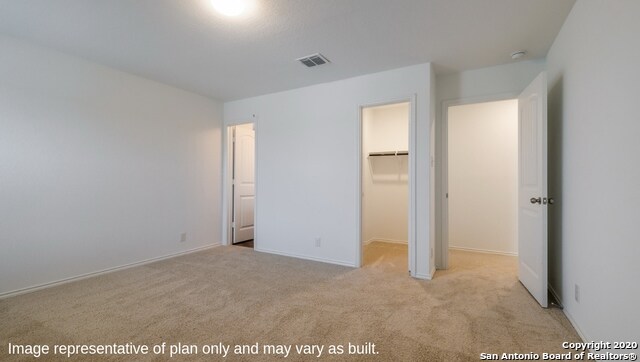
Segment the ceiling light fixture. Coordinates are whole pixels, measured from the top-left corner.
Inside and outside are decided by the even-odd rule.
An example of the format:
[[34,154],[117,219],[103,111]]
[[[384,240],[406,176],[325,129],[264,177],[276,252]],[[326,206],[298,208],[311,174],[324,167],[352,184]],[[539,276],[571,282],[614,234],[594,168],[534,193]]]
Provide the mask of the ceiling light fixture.
[[525,49],[520,51],[517,51],[511,54],[511,58],[514,60],[516,60],[522,58],[526,53]]
[[233,17],[241,15],[246,9],[248,4],[248,0],[210,0],[215,10],[222,14],[226,16]]

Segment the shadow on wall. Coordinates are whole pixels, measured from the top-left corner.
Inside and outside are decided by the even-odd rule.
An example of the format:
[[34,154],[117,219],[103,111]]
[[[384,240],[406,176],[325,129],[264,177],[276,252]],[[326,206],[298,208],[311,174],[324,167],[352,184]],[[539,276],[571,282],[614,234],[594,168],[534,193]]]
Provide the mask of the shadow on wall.
[[563,289],[562,280],[562,258],[563,254],[562,245],[562,210],[563,206],[562,191],[562,174],[563,164],[562,149],[563,127],[563,78],[561,74],[555,79],[550,81],[548,99],[548,196],[553,198],[555,202],[554,205],[549,207],[548,216],[548,252],[549,274],[549,285],[561,300],[564,298],[561,294]]

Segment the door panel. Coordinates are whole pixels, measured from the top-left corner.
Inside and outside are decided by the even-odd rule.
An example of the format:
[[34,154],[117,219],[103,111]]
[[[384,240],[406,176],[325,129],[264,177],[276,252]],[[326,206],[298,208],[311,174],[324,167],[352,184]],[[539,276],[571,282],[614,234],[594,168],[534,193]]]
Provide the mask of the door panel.
[[254,223],[254,196],[241,196],[239,211],[240,211],[239,220],[239,227],[244,228],[253,227]]
[[519,129],[518,226],[518,240],[519,260],[518,274],[521,282],[542,307],[547,307],[547,170],[547,94],[546,73],[542,72],[518,97],[519,109]]
[[235,126],[234,159],[234,214],[233,218],[234,224],[233,233],[234,231],[233,243],[237,243],[253,239],[254,237],[254,217],[255,195],[254,170],[255,164],[255,137],[253,128],[253,124]]

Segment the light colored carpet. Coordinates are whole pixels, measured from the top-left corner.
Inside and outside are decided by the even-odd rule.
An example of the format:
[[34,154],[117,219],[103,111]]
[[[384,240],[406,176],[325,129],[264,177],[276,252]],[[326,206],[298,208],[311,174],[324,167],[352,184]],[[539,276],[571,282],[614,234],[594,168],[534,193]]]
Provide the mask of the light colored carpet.
[[[451,269],[437,273],[433,281],[421,281],[410,278],[407,273],[406,246],[373,242],[365,248],[364,268],[356,269],[266,254],[239,247],[220,247],[7,299],[0,300],[0,360],[34,360],[7,355],[8,344],[106,344],[131,342],[150,345],[162,343],[211,344],[307,344],[338,345],[376,343],[377,356],[328,356],[326,347],[321,359],[429,361],[478,361],[480,352],[551,352],[562,353],[562,341],[579,341],[579,337],[560,310],[541,308],[518,281],[516,275],[516,258],[512,257],[451,251]],[[274,356],[227,356],[228,360],[283,360]],[[169,359],[147,356],[110,357],[109,360],[158,360]],[[172,360],[216,360],[222,357],[197,355]],[[318,360],[314,357],[301,356],[292,351],[287,360]],[[37,360],[50,360],[50,354]]]

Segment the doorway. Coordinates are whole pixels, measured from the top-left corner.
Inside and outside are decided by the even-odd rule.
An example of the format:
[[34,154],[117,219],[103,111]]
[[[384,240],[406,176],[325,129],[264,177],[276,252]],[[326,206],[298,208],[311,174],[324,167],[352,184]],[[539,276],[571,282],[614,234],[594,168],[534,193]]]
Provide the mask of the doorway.
[[229,244],[254,248],[255,218],[255,132],[253,123],[247,123],[227,127],[228,143],[228,167],[227,171],[229,188],[228,187],[229,213],[228,238],[229,236]]
[[[494,232],[491,246],[475,251],[496,252],[493,248],[506,245],[514,248],[510,253],[517,255],[516,259],[518,279],[543,308],[548,306],[547,269],[547,220],[548,206],[554,204],[554,199],[547,194],[547,86],[546,73],[542,72],[518,95],[507,97],[469,101],[447,101],[443,102],[442,145],[442,183],[443,187],[441,209],[442,235],[439,253],[441,269],[449,269],[449,250],[452,239],[452,218],[458,217],[462,224],[467,223],[468,230],[462,230],[473,238],[477,237],[474,233],[492,223],[493,230],[484,230],[487,234],[496,230],[503,230],[504,240],[497,240],[498,236]],[[474,107],[491,106],[490,101],[512,100],[515,104],[515,133],[509,126],[509,134],[514,134],[517,147],[515,151],[511,140],[509,148],[495,148],[496,144],[504,146],[500,132],[494,132],[492,157],[490,152],[470,151],[471,145],[488,136],[482,136],[483,129],[476,127],[476,131],[468,131],[466,136],[454,141],[449,136],[450,119],[457,112],[462,114],[465,109],[455,107],[464,106]],[[500,160],[513,164],[511,153],[515,154],[516,172],[505,176],[504,164],[490,173],[490,166]],[[455,181],[448,180],[455,175],[449,170],[457,157],[466,166],[459,169],[460,185],[456,186]],[[506,205],[502,215],[494,211],[497,203]],[[463,210],[449,210],[457,204],[464,206]],[[461,187],[466,187],[468,199],[462,200],[465,193]],[[512,226],[504,229],[503,218]],[[494,173],[502,174],[502,178],[495,178]],[[508,186],[498,186],[508,180]],[[516,187],[512,189],[513,181],[514,177]],[[515,197],[515,211],[512,202]],[[468,219],[475,219],[470,225]],[[509,241],[511,235],[515,241]]]
[[409,196],[410,174],[409,132],[411,121],[411,102],[404,102],[370,106],[361,108],[361,198],[360,202],[361,218],[361,259],[364,266],[382,266],[387,269],[405,273],[409,270],[410,200]]
[[[446,101],[442,104],[441,143],[442,166],[440,177],[442,187],[440,197],[441,236],[438,251],[438,269],[450,269],[450,250],[462,252],[481,252],[508,255],[517,255],[517,198],[518,186],[517,182],[518,170],[518,93],[494,96]],[[499,233],[492,228],[496,222],[496,214],[502,218],[506,214],[509,221],[507,225],[499,225]],[[508,184],[507,192],[503,193],[497,184]],[[474,232],[480,231],[484,233],[479,242],[475,237]],[[494,207],[493,196],[497,197],[499,207]],[[485,218],[485,209],[492,209]],[[498,169],[497,173],[491,173],[493,169]],[[514,192],[516,197],[514,205],[513,200]],[[501,240],[496,240],[498,233]],[[507,165],[504,170],[499,167]]]
[[448,194],[448,249],[516,256],[517,249],[518,137],[518,99],[505,100],[449,106],[448,110],[447,127],[448,182],[445,186]]

